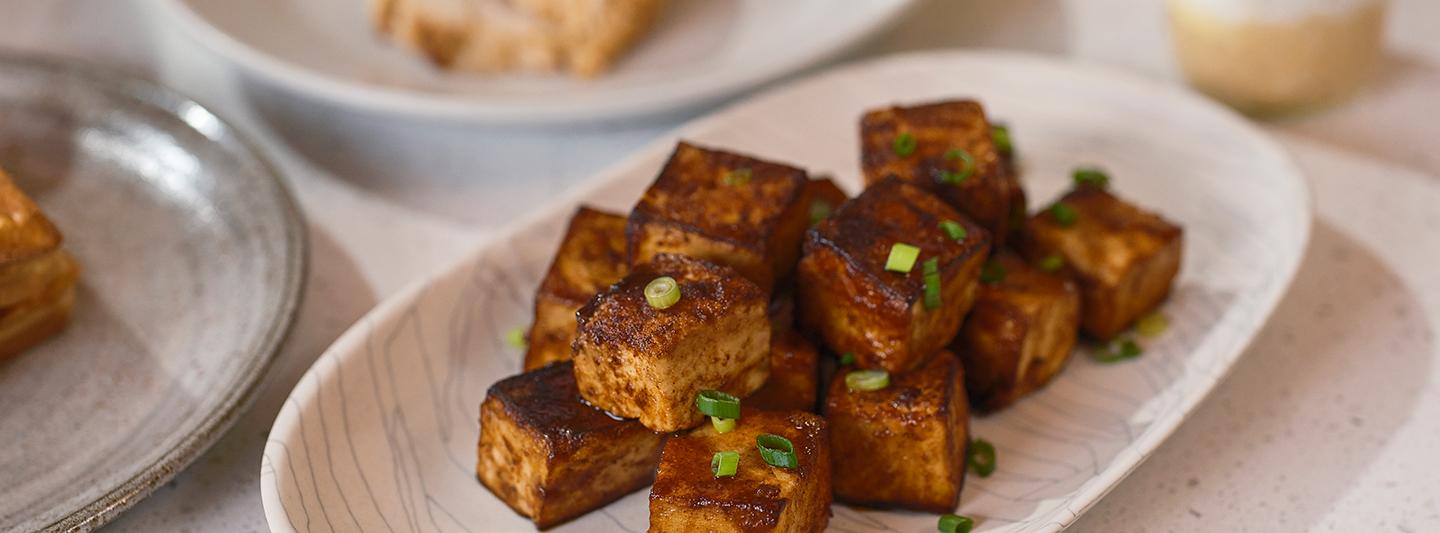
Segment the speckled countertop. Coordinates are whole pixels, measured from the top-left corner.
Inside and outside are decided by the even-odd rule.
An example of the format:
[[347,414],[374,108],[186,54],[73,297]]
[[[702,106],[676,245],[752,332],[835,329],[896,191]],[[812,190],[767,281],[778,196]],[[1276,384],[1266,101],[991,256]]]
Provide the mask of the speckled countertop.
[[[1383,73],[1370,91],[1345,108],[1265,125],[1295,156],[1314,188],[1317,214],[1310,250],[1292,290],[1256,342],[1215,392],[1160,450],[1075,525],[1073,531],[1440,531],[1440,346],[1440,106],[1440,1],[1395,0]],[[612,124],[562,131],[500,131],[381,122],[304,102],[247,81],[164,24],[146,0],[0,0],[0,46],[73,55],[146,73],[211,105],[260,139],[289,179],[307,215],[312,249],[310,280],[300,318],[255,406],[219,444],[171,483],[107,528],[113,531],[249,531],[266,529],[258,495],[259,459],[269,426],[289,390],[314,358],[356,319],[381,299],[439,267],[495,227],[698,112],[632,124]],[[1161,80],[1176,81],[1159,0],[939,0],[929,2],[893,31],[848,56],[854,58],[901,50],[954,46],[1004,47],[1059,54],[1125,67]]]

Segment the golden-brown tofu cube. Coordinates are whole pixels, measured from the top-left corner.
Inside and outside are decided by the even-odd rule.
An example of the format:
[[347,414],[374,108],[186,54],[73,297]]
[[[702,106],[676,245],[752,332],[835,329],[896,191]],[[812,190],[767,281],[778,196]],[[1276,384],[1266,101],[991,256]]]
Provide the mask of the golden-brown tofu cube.
[[952,513],[958,502],[966,471],[969,415],[963,375],[958,359],[948,352],[940,352],[917,371],[891,377],[890,387],[874,391],[851,391],[844,381],[849,369],[841,369],[830,384],[824,414],[830,425],[832,452],[838,463],[834,471],[834,487],[837,500],[864,506],[905,508],[936,513]]
[[771,367],[770,376],[763,387],[744,400],[744,405],[770,411],[802,411],[811,412],[815,410],[818,391],[819,363],[818,349],[801,335],[794,331],[772,332],[771,349]]
[[1052,255],[1058,255],[1079,283],[1082,301],[1081,324],[1085,333],[1102,340],[1109,340],[1125,329],[1138,318],[1156,307],[1167,296],[1182,262],[1183,229],[1161,217],[1122,200],[1100,187],[1082,186],[1068,193],[1057,202],[1063,208],[1049,207],[1028,219],[1022,247],[1028,259],[1038,261]]
[[1077,286],[1063,274],[1045,272],[1029,264],[1016,254],[1007,251],[992,257],[992,273],[1000,273],[999,279],[981,283],[976,302],[950,349],[960,356],[966,376],[966,388],[972,407],[979,412],[991,412],[1009,405],[1021,397],[1045,385],[1061,370],[1072,353],[1078,333],[1080,299]]
[[814,225],[827,218],[842,206],[850,197],[828,177],[813,178],[807,182],[807,194],[810,225]]
[[1008,233],[1013,193],[1002,168],[1001,158],[992,139],[990,126],[982,106],[973,100],[953,100],[910,106],[894,106],[867,112],[861,119],[861,163],[867,187],[892,176],[929,189],[993,233],[998,241]]
[[[823,531],[828,523],[832,495],[830,441],[825,420],[811,413],[758,411],[746,409],[734,430],[721,434],[708,425],[684,436],[673,436],[666,444],[650,498],[650,533],[690,532],[733,533],[784,532],[807,533]],[[756,437],[766,433],[784,437],[792,443],[798,465],[794,468],[773,467],[764,461],[757,450]],[[739,453],[738,468],[733,476],[716,477],[710,467],[715,452],[732,451]]]
[[[873,185],[807,234],[796,282],[797,306],[801,323],[809,331],[817,331],[829,348],[838,353],[853,352],[860,367],[881,368],[894,373],[912,370],[953,338],[973,301],[978,273],[990,249],[990,234],[924,189],[893,179]],[[920,254],[908,273],[886,270],[887,259],[896,243],[919,247]],[[938,258],[940,302],[937,308],[927,308],[925,300],[924,261]],[[964,238],[952,238],[940,225],[949,220],[964,228]]]
[[[771,327],[766,313],[767,293],[731,268],[684,256],[661,254],[649,262],[634,266],[626,277],[582,308],[578,314],[578,330],[574,348],[575,373],[581,395],[592,404],[624,418],[636,418],[652,430],[666,432],[692,428],[704,419],[693,403],[700,390],[715,389],[744,398],[762,386],[769,375]],[[672,305],[661,310],[649,304],[644,293],[648,283],[664,275],[677,281],[681,297]]]
[[1028,200],[1020,176],[1020,170],[1013,152],[1009,152],[1001,154],[1000,165],[1000,174],[1005,184],[1009,201],[1009,219],[1007,226],[1008,233],[1002,238],[997,238],[995,242],[995,248],[1019,242],[1028,216]]
[[498,381],[489,389],[481,407],[477,475],[481,483],[519,514],[530,517],[541,530],[579,516],[650,484],[665,438],[634,421],[618,420],[580,401],[570,362],[563,362]]
[[642,263],[661,253],[682,254],[730,266],[767,291],[791,273],[798,255],[798,244],[809,223],[809,207],[806,201],[807,174],[800,168],[680,142],[655,181],[646,191],[630,215],[627,231],[629,260],[632,265]]
[[524,370],[532,370],[557,361],[569,360],[576,329],[575,313],[596,294],[624,276],[626,272],[625,247],[625,217],[582,206],[571,217],[568,228],[536,293],[534,305],[534,316],[524,361]]

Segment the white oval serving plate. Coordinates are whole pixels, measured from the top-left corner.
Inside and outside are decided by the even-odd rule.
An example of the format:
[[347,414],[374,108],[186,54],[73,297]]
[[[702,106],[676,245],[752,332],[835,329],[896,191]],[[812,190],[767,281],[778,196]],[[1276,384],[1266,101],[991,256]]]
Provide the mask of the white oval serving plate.
[[822,61],[894,22],[915,0],[833,0],[741,1],[673,0],[651,35],[644,39],[605,76],[588,81],[560,75],[473,75],[448,73],[435,68],[418,55],[392,45],[375,33],[366,12],[367,0],[161,0],[178,24],[201,43],[261,78],[302,93],[361,109],[440,120],[497,123],[548,123],[595,120],[656,113],[714,100]]
[[[1000,414],[974,420],[973,433],[997,444],[1000,467],[990,478],[969,477],[959,511],[977,518],[982,531],[1055,531],[1067,525],[1130,472],[1172,432],[1240,355],[1288,286],[1306,244],[1311,220],[1307,188],[1284,152],[1238,116],[1188,92],[1092,67],[1005,53],[933,53],[894,57],[833,70],[774,90],[687,125],[598,175],[588,186],[543,209],[466,259],[376,308],[336,342],[298,384],[273,427],[262,465],[262,495],[269,523],[275,531],[524,531],[532,528],[474,480],[478,406],[490,383],[520,371],[520,353],[504,343],[505,331],[530,321],[532,293],[573,208],[581,202],[625,212],[654,176],[678,137],[804,165],[813,172],[833,174],[852,193],[859,189],[857,119],[865,108],[962,96],[981,98],[992,116],[1011,124],[1033,204],[1045,202],[1063,188],[1073,165],[1101,164],[1110,170],[1120,192],[1186,226],[1185,264],[1166,311],[1174,325],[1136,360],[1107,366],[1078,355],[1052,385]],[[936,517],[921,513],[861,510],[835,505],[832,531],[933,531]],[[644,531],[648,515],[646,492],[641,491],[563,526],[556,531]]]

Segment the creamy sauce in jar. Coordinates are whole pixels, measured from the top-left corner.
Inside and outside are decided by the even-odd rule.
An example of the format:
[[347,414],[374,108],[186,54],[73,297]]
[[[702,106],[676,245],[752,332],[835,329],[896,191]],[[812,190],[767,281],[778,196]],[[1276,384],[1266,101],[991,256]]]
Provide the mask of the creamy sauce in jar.
[[1171,31],[1177,57],[1187,77],[1195,87],[1245,112],[1264,114],[1300,111],[1342,101],[1354,93],[1370,75],[1381,46],[1385,8],[1384,0],[1168,0]]

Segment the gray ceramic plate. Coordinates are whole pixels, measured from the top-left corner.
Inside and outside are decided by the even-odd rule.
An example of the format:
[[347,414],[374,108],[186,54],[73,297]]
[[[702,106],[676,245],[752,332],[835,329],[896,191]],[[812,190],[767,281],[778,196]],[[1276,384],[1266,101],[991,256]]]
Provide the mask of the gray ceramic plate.
[[226,124],[197,103],[149,83],[93,68],[53,60],[0,54],[0,163],[31,194],[65,234],[65,245],[84,268],[72,323],[65,332],[0,367],[0,531],[87,530],[100,526],[171,478],[219,438],[248,403],[295,314],[303,280],[305,245],[302,221],[284,186],[263,159]]

